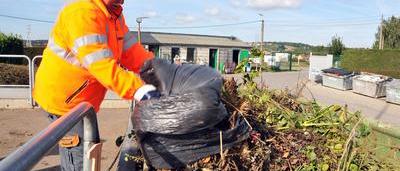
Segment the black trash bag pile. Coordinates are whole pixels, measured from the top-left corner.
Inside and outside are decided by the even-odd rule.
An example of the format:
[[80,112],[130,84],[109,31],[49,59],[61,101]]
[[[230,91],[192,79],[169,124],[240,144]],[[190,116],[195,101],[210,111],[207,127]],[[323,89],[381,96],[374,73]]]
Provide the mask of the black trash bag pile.
[[141,76],[147,83],[152,81],[147,79],[159,78],[158,82],[154,83],[159,89],[162,95],[161,99],[139,102],[135,108],[132,120],[140,149],[147,163],[157,169],[166,169],[181,168],[185,167],[189,164],[203,158],[220,152],[220,132],[222,132],[223,149],[229,148],[249,137],[250,128],[241,118],[237,118],[233,127],[229,127],[229,115],[220,99],[221,90],[223,82],[221,75],[213,69],[206,66],[192,65],[181,65],[171,64],[167,60],[156,59],[151,62],[151,74],[141,74]]
[[336,68],[332,67],[333,68],[330,68],[322,70],[322,72],[332,74],[339,76],[345,76],[353,74],[352,72],[349,72],[345,70],[340,68]]

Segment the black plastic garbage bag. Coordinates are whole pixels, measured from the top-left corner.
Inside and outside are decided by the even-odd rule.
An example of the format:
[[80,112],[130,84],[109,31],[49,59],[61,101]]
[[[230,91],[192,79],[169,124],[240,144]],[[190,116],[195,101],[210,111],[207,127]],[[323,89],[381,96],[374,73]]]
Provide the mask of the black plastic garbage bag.
[[147,82],[152,81],[145,77],[159,78],[156,84],[163,96],[158,100],[151,100],[138,103],[135,108],[132,120],[138,139],[139,145],[146,160],[149,164],[156,168],[180,168],[191,162],[197,161],[202,158],[219,152],[220,134],[222,130],[224,148],[228,148],[237,143],[242,141],[248,137],[249,133],[249,128],[241,119],[237,119],[236,127],[227,129],[229,115],[220,99],[222,84],[222,78],[220,74],[213,69],[206,66],[194,65],[181,65],[171,64],[165,60],[156,59],[151,62],[151,74],[141,74],[142,78]]
[[352,73],[340,68],[332,68],[334,67],[322,70],[322,72],[327,73],[334,74],[340,76],[344,76],[351,75]]
[[224,130],[216,127],[203,130],[198,132],[180,135],[161,134],[151,133],[138,133],[140,147],[145,158],[151,166],[157,169],[170,169],[183,168],[187,166],[187,164],[191,163],[203,158],[220,152],[220,131],[222,131],[223,149],[227,149],[248,138],[249,132],[249,128],[245,122],[240,118],[233,129]]

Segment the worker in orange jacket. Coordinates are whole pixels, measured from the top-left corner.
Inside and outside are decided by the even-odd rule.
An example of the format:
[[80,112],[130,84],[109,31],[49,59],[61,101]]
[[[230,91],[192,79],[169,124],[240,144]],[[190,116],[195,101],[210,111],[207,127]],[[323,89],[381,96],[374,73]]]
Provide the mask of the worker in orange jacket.
[[[94,106],[97,113],[108,88],[124,99],[131,99],[142,100],[161,96],[154,85],[144,82],[137,74],[145,62],[153,58],[153,54],[145,50],[126,26],[122,10],[123,0],[76,0],[63,7],[50,34],[48,44],[43,54],[43,59],[37,72],[33,95],[35,100],[49,115],[50,120],[54,121],[80,103],[84,101],[88,102]],[[83,143],[79,141],[83,136],[82,122],[74,127],[60,143],[61,170],[82,170]]]

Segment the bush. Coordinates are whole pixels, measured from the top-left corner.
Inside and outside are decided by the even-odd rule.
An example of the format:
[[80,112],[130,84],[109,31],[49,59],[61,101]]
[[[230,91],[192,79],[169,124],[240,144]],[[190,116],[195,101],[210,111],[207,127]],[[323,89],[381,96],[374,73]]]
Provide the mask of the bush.
[[22,54],[23,52],[23,42],[20,36],[11,34],[9,35],[4,34],[0,32],[0,54]]
[[5,64],[0,63],[0,84],[3,85],[29,85],[29,74],[28,67],[26,66],[17,65]]
[[28,56],[31,59],[36,56],[38,56],[42,55],[45,48],[46,47],[25,47],[24,50],[24,55]]
[[400,50],[346,50],[344,53],[343,58],[341,62],[341,67],[349,71],[363,72],[367,72],[379,74],[388,76],[396,78],[400,78],[400,68],[399,70],[400,62]]

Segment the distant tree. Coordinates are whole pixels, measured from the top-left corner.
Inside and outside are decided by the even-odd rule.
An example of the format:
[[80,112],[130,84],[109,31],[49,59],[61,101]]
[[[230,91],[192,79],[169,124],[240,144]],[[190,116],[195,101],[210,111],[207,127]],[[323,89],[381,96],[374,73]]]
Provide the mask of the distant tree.
[[[392,16],[392,17],[386,20],[383,20],[383,29],[382,31],[384,39],[384,49],[400,49],[400,17],[398,17]],[[375,33],[376,40],[373,46],[374,49],[378,49],[379,48],[380,32],[381,27],[378,27],[378,30],[376,34]]]
[[330,49],[322,45],[318,45],[320,46],[314,46],[311,48],[311,52],[316,55],[326,55],[328,52],[329,50]]
[[341,38],[337,36],[333,36],[330,44],[328,45],[329,49],[329,53],[335,55],[333,56],[338,56],[342,55],[344,50],[345,50],[345,46],[342,41],[342,38]]
[[284,52],[285,50],[286,49],[284,44],[279,44],[277,48],[277,51],[280,52]]
[[257,47],[253,47],[250,51],[251,53],[251,57],[258,57],[263,56],[263,54],[261,50],[259,50],[261,49]]

